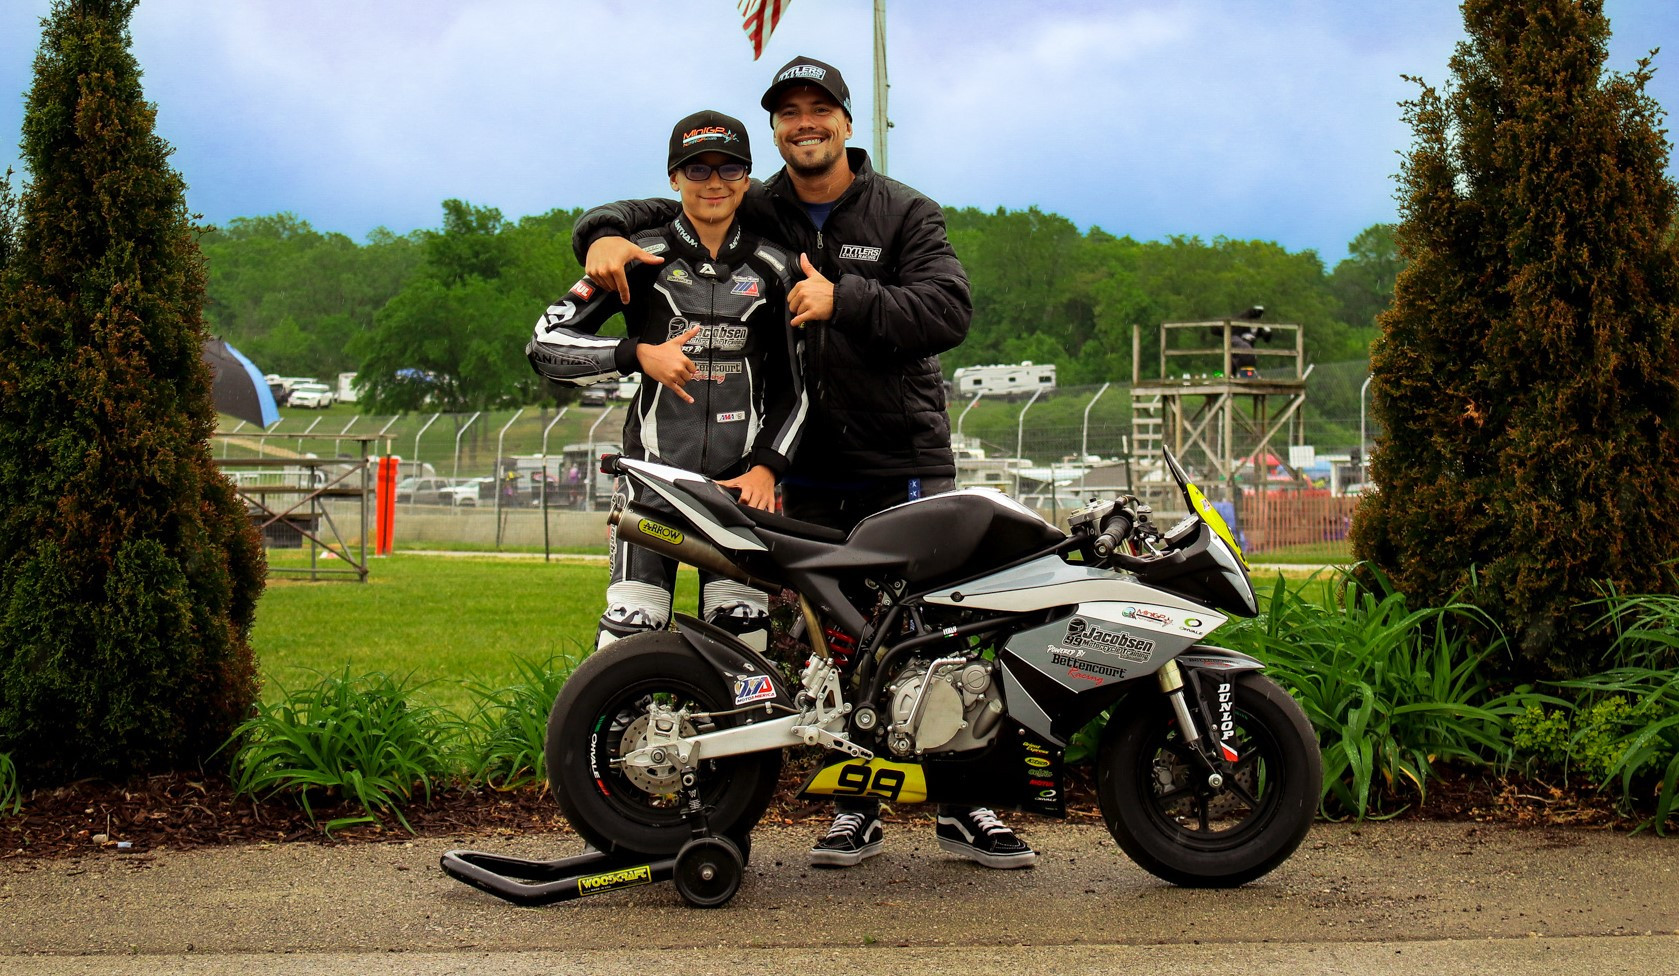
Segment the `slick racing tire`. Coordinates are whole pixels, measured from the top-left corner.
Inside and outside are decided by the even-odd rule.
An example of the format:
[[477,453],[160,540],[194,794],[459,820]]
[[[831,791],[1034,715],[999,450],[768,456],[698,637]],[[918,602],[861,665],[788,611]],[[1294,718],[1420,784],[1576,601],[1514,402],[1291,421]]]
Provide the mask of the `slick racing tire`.
[[[666,765],[631,769],[616,760],[644,745],[650,703],[690,712],[682,732],[691,736],[733,726],[740,717],[705,718],[698,713],[731,711],[735,706],[722,678],[676,634],[662,631],[629,636],[593,653],[566,680],[549,716],[545,754],[549,783],[563,814],[584,839],[599,850],[661,856],[675,854],[696,832],[686,815],[690,792],[674,759]],[[704,761],[698,765],[693,786],[706,810],[710,832],[743,839],[763,814],[776,787],[782,760],[780,749]]]
[[1219,678],[1234,685],[1234,736],[1226,740],[1239,753],[1220,789],[1208,786],[1208,769],[1182,739],[1169,701],[1162,696],[1109,721],[1099,752],[1098,797],[1106,824],[1121,848],[1140,866],[1168,882],[1185,887],[1235,887],[1262,876],[1284,861],[1302,842],[1315,818],[1321,789],[1321,759],[1313,729],[1299,705],[1277,684],[1254,671]]

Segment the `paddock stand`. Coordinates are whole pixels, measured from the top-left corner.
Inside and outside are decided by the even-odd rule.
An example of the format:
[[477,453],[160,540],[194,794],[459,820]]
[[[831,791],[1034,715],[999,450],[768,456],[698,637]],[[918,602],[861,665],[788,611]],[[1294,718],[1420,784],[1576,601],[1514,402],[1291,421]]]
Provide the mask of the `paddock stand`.
[[475,888],[518,905],[532,907],[658,882],[673,881],[681,897],[692,907],[721,907],[737,893],[750,851],[750,836],[735,839],[710,833],[700,813],[698,829],[673,857],[655,858],[621,851],[613,854],[589,848],[579,855],[555,860],[541,861],[466,850],[448,851],[439,858],[444,873]]

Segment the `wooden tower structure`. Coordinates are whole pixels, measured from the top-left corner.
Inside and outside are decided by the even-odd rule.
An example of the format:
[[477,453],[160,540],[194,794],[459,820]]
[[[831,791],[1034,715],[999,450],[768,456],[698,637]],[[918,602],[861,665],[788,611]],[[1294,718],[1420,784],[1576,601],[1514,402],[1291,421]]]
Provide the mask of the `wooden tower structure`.
[[[1233,500],[1239,483],[1265,485],[1270,477],[1270,454],[1286,465],[1291,445],[1303,444],[1302,411],[1310,367],[1305,365],[1302,326],[1286,323],[1266,323],[1268,338],[1253,342],[1251,349],[1238,337],[1246,330],[1257,328],[1258,308],[1240,317],[1204,322],[1170,322],[1160,325],[1158,379],[1140,377],[1141,348],[1138,333],[1133,329],[1132,453],[1139,465],[1138,489],[1158,480],[1169,488],[1170,478],[1160,469],[1161,446],[1169,447],[1188,467],[1210,499]],[[1249,355],[1255,368],[1241,368]]]

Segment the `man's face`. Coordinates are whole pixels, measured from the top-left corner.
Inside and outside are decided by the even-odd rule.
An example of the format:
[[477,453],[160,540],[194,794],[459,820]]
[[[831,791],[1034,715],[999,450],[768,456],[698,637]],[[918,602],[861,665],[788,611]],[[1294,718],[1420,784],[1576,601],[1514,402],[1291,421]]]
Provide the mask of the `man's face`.
[[[696,223],[725,223],[733,217],[749,184],[749,179],[724,180],[718,168],[726,164],[739,164],[738,160],[719,152],[707,152],[690,159],[671,174],[671,186],[680,192],[684,212]],[[703,180],[691,180],[686,172],[693,163],[711,166],[710,174]]]
[[821,175],[844,161],[845,142],[852,136],[852,125],[841,106],[819,87],[791,86],[781,93],[773,117],[774,140],[778,150],[790,169],[802,175]]

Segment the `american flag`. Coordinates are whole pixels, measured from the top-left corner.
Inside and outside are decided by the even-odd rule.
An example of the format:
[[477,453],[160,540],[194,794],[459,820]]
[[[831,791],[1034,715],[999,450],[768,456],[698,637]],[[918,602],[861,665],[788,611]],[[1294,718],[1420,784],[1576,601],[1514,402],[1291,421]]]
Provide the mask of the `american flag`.
[[790,0],[740,0],[738,7],[743,16],[743,27],[753,48],[755,61],[760,57]]

